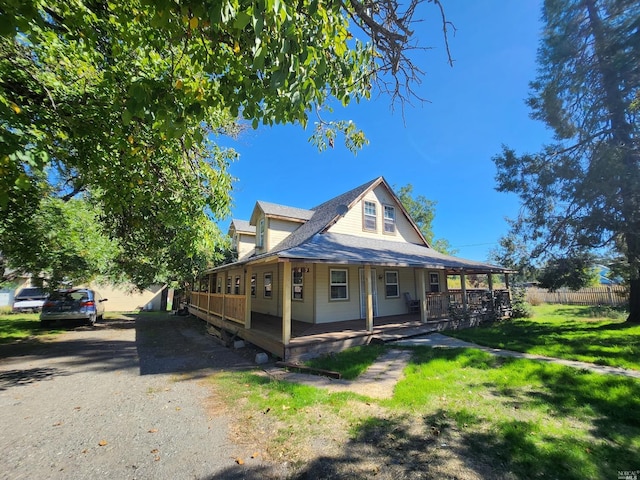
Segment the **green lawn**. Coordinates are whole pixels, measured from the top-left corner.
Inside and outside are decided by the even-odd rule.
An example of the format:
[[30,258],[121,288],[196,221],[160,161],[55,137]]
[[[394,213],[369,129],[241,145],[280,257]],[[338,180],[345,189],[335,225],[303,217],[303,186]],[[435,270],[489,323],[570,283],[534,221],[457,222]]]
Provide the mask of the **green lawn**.
[[35,313],[0,313],[0,344],[5,344],[31,337],[50,333],[50,330],[40,329],[39,314]]
[[[618,478],[618,472],[640,470],[640,380],[600,374],[544,362],[494,356],[477,349],[435,349],[413,346],[411,360],[391,399],[375,399],[352,393],[330,393],[325,390],[273,380],[251,372],[227,372],[211,379],[238,417],[244,438],[260,441],[252,432],[270,431],[270,458],[288,458],[310,478],[324,473],[330,464],[336,478],[415,478],[413,472],[434,472],[430,478],[463,478],[467,477],[520,479],[541,478],[575,479]],[[638,327],[625,326],[620,319],[596,318],[583,307],[536,307],[537,317],[457,333],[472,340],[483,339],[487,344],[549,355],[561,352],[566,358],[597,359],[614,365],[637,366]],[[370,346],[349,350],[312,363],[319,367],[342,372],[347,377],[359,374],[386,347]],[[338,453],[319,459],[299,454],[306,446],[313,451],[319,438],[329,438],[339,446]],[[466,470],[456,471],[456,465],[463,465]]]
[[509,320],[492,325],[457,331],[446,331],[445,334],[482,345],[535,354],[631,369],[640,370],[640,325],[625,324],[626,313],[584,306],[552,305],[533,306],[534,314],[533,318]]
[[[0,312],[0,345],[35,337],[59,333],[64,331],[64,327],[60,328],[53,326],[49,328],[40,328],[39,313],[6,313]],[[104,314],[106,320],[119,318],[124,314],[116,312],[108,312]]]

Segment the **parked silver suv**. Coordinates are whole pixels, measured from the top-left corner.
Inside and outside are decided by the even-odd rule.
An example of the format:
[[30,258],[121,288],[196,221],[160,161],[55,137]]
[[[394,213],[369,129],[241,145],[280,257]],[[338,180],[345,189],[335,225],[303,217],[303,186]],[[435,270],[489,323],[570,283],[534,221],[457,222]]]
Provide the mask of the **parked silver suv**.
[[90,325],[94,325],[97,320],[102,320],[105,310],[104,303],[108,299],[103,299],[99,293],[90,289],[79,288],[74,289],[59,291],[52,293],[44,304],[40,317],[41,326],[45,327],[54,321],[61,320],[80,320],[85,321]]

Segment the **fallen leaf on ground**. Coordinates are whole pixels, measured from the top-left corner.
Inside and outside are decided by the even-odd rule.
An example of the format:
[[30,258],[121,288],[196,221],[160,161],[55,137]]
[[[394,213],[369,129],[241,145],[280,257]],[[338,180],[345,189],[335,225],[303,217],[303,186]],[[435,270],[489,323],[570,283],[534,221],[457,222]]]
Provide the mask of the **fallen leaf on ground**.
[[102,440],[98,442],[98,445],[101,446],[105,446],[109,443],[105,440]]
[[238,458],[235,460],[237,464],[242,465],[244,464],[244,460],[242,458]]
[[154,428],[152,429],[151,429],[147,432],[150,433],[154,433],[158,432],[158,429]]
[[152,450],[151,449],[151,453],[155,454],[159,452],[160,451],[156,448]]
[[259,452],[256,452],[252,455],[251,456],[252,459],[256,458],[260,455]]
[[60,421],[61,422],[58,422],[52,425],[55,426],[60,426],[64,423]]

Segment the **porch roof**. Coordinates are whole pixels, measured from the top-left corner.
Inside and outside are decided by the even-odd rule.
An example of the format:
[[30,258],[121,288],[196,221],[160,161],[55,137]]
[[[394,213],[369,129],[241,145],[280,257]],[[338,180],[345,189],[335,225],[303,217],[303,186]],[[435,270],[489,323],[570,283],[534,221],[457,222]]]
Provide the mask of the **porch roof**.
[[366,264],[379,266],[424,268],[428,269],[443,270],[450,274],[463,273],[512,273],[513,271],[500,266],[484,263],[443,254],[429,247],[410,243],[390,241],[382,239],[368,238],[345,234],[329,233],[320,233],[312,236],[309,240],[291,248],[272,253],[268,253],[244,259],[240,261],[215,268],[210,271],[218,271],[241,265],[282,260],[315,263],[350,264]]
[[468,273],[510,273],[509,269],[498,266],[443,254],[427,246],[345,234],[329,233],[315,235],[308,241],[301,245],[282,251],[277,254],[279,258],[320,263],[357,264],[366,264],[386,266],[411,267],[437,269],[443,269],[453,273],[461,271]]

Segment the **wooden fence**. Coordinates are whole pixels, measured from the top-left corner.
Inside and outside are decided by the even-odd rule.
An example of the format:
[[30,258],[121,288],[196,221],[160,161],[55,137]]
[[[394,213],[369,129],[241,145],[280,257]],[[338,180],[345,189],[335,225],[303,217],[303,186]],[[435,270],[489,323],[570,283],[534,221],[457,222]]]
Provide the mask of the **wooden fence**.
[[603,286],[599,287],[585,288],[575,291],[565,288],[552,292],[545,289],[534,287],[527,287],[526,292],[526,301],[532,304],[548,303],[555,304],[586,305],[598,305],[623,306],[628,303],[628,292],[626,288],[622,286]]

